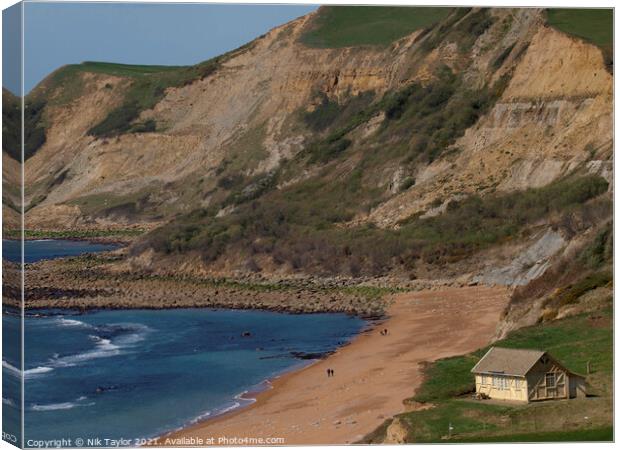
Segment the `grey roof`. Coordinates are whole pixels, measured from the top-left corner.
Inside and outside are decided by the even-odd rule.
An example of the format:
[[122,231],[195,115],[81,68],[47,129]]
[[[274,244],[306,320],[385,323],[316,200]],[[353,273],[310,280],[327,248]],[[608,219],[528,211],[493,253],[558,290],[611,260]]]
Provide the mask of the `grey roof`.
[[512,349],[493,347],[489,350],[470,372],[476,373],[494,373],[518,376],[525,376],[527,373],[545,353],[544,351],[534,350]]

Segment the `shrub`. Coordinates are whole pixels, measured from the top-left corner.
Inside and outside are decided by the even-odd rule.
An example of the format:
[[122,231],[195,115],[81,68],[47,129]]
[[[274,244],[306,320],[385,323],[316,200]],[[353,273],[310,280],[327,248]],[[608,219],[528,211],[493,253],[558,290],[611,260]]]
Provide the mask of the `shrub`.
[[97,137],[111,137],[125,132],[131,129],[131,122],[139,116],[141,109],[137,101],[128,101],[113,110],[100,122],[91,128],[88,133]]
[[513,43],[513,44],[509,46],[500,53],[496,59],[492,61],[491,67],[496,70],[500,68],[504,62],[508,57],[514,48],[516,43]]
[[399,190],[402,192],[406,191],[406,190],[415,185],[415,178],[411,177],[406,177],[401,184]]
[[495,85],[478,90],[468,89],[458,77],[446,65],[437,69],[437,78],[425,87],[418,83],[414,83],[396,92],[387,94],[381,103],[385,113],[385,128],[382,135],[406,140],[413,133],[415,137],[411,140],[410,151],[407,162],[424,161],[433,161],[446,151],[454,142],[488,110],[503,91],[506,82],[501,78]]
[[326,94],[321,94],[321,102],[312,112],[306,112],[303,116],[303,120],[308,127],[315,131],[322,131],[331,126],[338,117],[340,113],[340,107],[337,102],[330,101]]
[[[380,275],[396,267],[409,271],[414,270],[419,260],[432,264],[441,265],[469,257],[473,252],[516,235],[527,226],[555,212],[585,207],[582,203],[607,191],[607,183],[597,176],[571,177],[557,181],[546,187],[484,197],[473,196],[459,201],[452,201],[443,215],[427,219],[413,218],[400,224],[399,229],[382,229],[371,226],[342,227],[338,224],[351,220],[362,197],[354,186],[361,170],[357,170],[331,184],[311,179],[281,190],[274,190],[253,199],[247,198],[231,213],[223,217],[214,217],[218,208],[194,212],[179,219],[183,225],[168,224],[146,236],[147,245],[161,252],[198,251],[207,263],[230,251],[250,255],[269,255],[277,265],[287,264],[295,270],[326,275],[349,274],[353,276]],[[264,176],[253,180],[246,186],[261,185],[270,177]],[[596,248],[609,246],[609,239],[603,236]],[[599,255],[602,250],[593,250],[593,254]]]
[[613,231],[610,222],[597,235],[591,245],[586,248],[581,255],[581,259],[588,267],[597,269],[604,265],[612,262],[613,258]]
[[224,189],[229,190],[241,184],[244,179],[243,175],[236,173],[230,174],[219,178],[217,182],[217,186]]

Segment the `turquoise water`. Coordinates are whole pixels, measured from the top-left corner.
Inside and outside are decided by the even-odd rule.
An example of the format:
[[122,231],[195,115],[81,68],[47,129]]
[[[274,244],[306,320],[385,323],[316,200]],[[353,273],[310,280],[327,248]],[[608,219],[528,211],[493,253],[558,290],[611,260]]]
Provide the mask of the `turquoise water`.
[[[321,353],[333,350],[356,334],[365,325],[362,320],[341,314],[290,315],[270,312],[197,309],[167,310],[99,311],[80,315],[54,314],[50,311],[39,311],[39,317],[27,317],[25,321],[25,439],[75,439],[79,437],[126,438],[150,437],[247,404],[239,395],[249,390],[260,389],[265,380],[308,362],[294,357],[299,353]],[[19,363],[6,355],[3,364],[5,382],[15,382],[19,375]],[[5,409],[19,403],[5,386]],[[20,316],[4,315],[4,326],[14,327]]]
[[[241,407],[249,402],[242,397],[243,392],[265,389],[267,379],[312,362],[302,357],[332,351],[355,336],[366,325],[362,319],[341,314],[321,314],[293,315],[262,311],[241,311],[218,309],[175,309],[171,310],[111,310],[82,313],[60,310],[29,311],[24,321],[25,379],[25,446],[34,446],[36,440],[71,439],[75,446],[75,439],[132,439],[150,437]],[[4,310],[3,317],[3,429],[19,436],[20,374],[19,330],[21,318],[18,311]]]

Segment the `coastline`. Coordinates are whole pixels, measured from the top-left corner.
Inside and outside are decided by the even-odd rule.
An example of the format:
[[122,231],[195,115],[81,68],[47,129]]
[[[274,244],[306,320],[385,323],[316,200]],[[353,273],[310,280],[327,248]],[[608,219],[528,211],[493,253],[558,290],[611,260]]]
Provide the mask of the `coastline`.
[[[235,407],[224,408],[220,407],[204,413],[191,420],[186,424],[174,430],[166,432],[162,436],[158,436],[154,439],[160,439],[175,433],[180,432],[205,423],[215,423],[219,421],[224,420],[251,409],[255,405],[260,401],[265,401],[269,396],[268,394],[278,387],[279,381],[295,374],[300,373],[323,359],[318,359],[309,362],[301,367],[297,365],[293,366],[282,373],[266,379],[256,386],[263,385],[263,388],[250,388],[232,397],[236,400],[247,402],[244,406],[243,404]],[[217,413],[218,409],[224,409],[224,411]],[[215,410],[215,414],[210,413]]]
[[[288,377],[292,377],[330,358],[331,356],[352,344],[358,337],[366,333],[372,333],[377,327],[383,323],[385,319],[367,320],[367,325],[348,341],[339,346],[336,350],[324,353],[324,357],[304,361],[303,358],[298,358],[300,362],[286,369],[281,373],[266,379],[254,386],[249,388],[241,393],[236,395],[233,399],[247,402],[247,404],[225,409],[226,411],[212,415],[206,412],[191,420],[185,425],[172,431],[168,431],[161,436],[156,437],[156,439],[164,438],[167,436],[208,422],[212,424],[227,419],[250,409],[258,403],[267,401],[270,393],[285,384]],[[206,416],[202,420],[200,416]],[[219,409],[215,407],[215,412]]]
[[[156,273],[134,267],[126,259],[125,248],[112,251],[85,254],[80,256],[42,260],[27,264],[27,281],[24,305],[26,309],[43,309],[50,308],[83,310],[96,309],[155,309],[200,308],[255,309],[293,313],[341,312],[371,319],[383,316],[385,305],[382,297],[395,289],[355,284],[337,279],[327,280],[315,278],[296,279],[245,277],[225,278],[199,273],[184,273],[180,274]],[[3,269],[14,274],[13,281],[7,278],[3,303],[21,308],[21,290],[19,286],[19,265],[3,259]]]
[[[390,330],[387,336],[380,335],[376,326],[360,332],[349,344],[340,348],[326,359],[319,360],[301,369],[288,372],[270,381],[270,388],[249,396],[256,401],[248,405],[165,434],[154,440],[151,445],[172,446],[198,446],[211,439],[210,444],[230,445],[230,440],[221,443],[220,439],[242,438],[261,439],[283,439],[283,445],[312,444],[349,444],[357,442],[387,419],[406,410],[402,400],[412,395],[422,379],[421,363],[468,352],[488,344],[494,333],[502,310],[507,303],[509,290],[502,287],[468,287],[400,294],[393,296],[387,319],[380,325]],[[335,368],[335,376],[327,379],[325,372],[327,368]]]

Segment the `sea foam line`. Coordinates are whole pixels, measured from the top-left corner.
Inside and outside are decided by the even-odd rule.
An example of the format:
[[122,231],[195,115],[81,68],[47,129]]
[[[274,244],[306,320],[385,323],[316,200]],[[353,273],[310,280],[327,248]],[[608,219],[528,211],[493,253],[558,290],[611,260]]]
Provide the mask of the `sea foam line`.
[[8,373],[12,375],[18,377],[22,377],[22,373],[25,378],[30,378],[34,376],[49,372],[54,369],[51,367],[40,366],[22,371],[8,362],[3,359],[2,364],[3,369],[6,369]]
[[93,326],[84,322],[78,320],[72,319],[68,319],[63,317],[59,317],[56,321],[59,325],[67,327],[78,328],[94,328]]
[[90,337],[96,344],[94,349],[85,352],[58,358],[51,360],[51,365],[55,367],[70,367],[82,362],[94,359],[116,356],[121,354],[121,348],[111,342],[111,340],[102,338],[97,336],[91,335]]
[[48,404],[38,405],[40,404],[34,404],[29,408],[33,411],[50,411],[71,409],[76,407],[80,407],[91,406],[95,404],[94,402],[86,403],[82,402],[88,398],[84,396],[81,396],[73,402],[64,402]]

